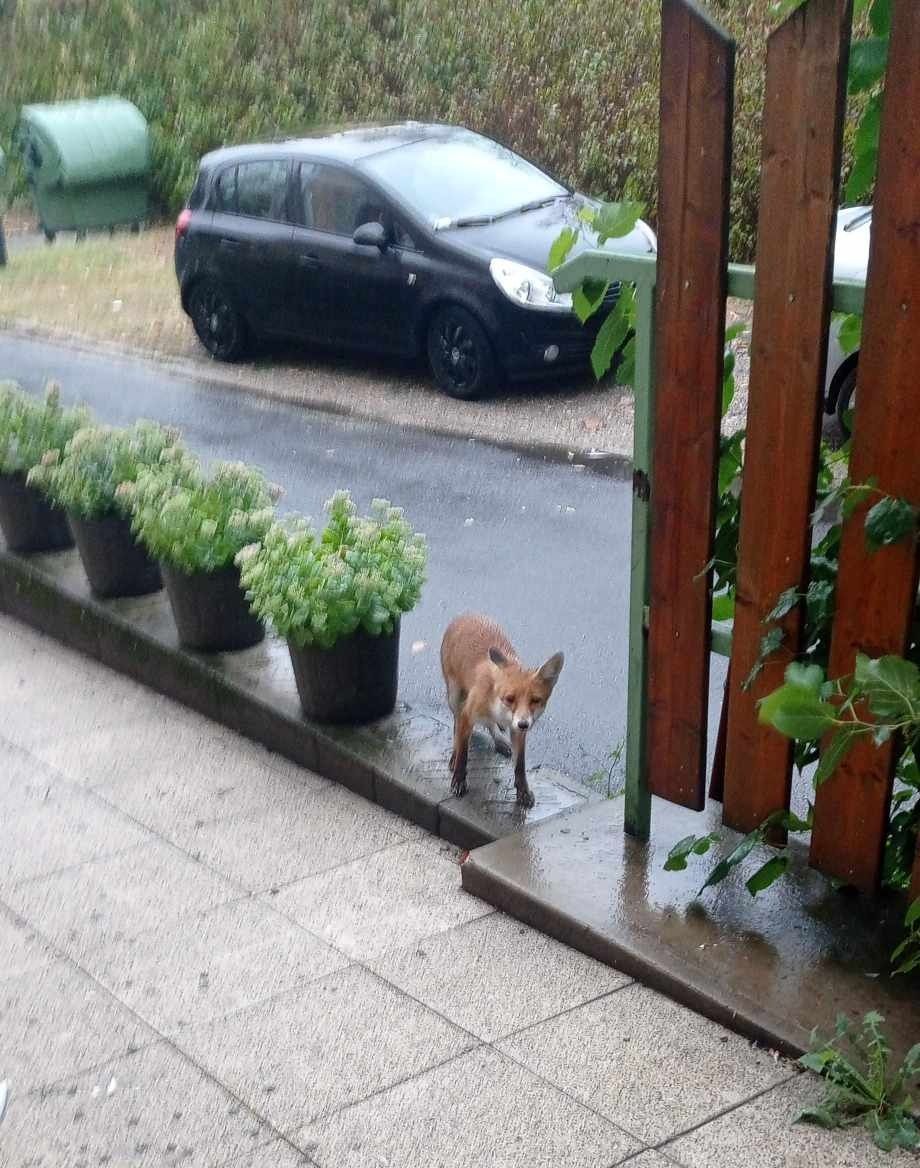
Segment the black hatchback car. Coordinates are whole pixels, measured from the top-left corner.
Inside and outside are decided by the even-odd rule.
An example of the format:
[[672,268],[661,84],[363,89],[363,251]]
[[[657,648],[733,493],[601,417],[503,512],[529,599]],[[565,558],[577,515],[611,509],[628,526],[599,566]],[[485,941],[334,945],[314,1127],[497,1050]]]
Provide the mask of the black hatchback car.
[[[602,314],[583,327],[572,311],[570,297],[557,294],[546,271],[550,247],[564,226],[578,224],[578,212],[591,201],[568,189],[513,152],[490,139],[461,128],[409,123],[393,126],[351,129],[312,138],[220,149],[203,158],[194,189],[177,222],[175,260],[182,302],[204,347],[216,358],[230,361],[242,355],[252,338],[282,337],[409,356],[425,354],[438,385],[455,397],[472,399],[492,389],[503,379],[585,367]],[[618,249],[646,253],[656,251],[654,233],[641,221],[629,236],[615,240]],[[592,245],[583,228],[581,247]]]

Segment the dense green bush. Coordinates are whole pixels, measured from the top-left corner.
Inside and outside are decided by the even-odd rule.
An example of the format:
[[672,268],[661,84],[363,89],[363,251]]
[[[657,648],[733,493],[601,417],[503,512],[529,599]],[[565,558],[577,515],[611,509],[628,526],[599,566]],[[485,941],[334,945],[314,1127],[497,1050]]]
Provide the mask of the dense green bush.
[[[406,117],[459,121],[500,138],[594,195],[643,201],[654,220],[658,109],[659,0],[517,0],[516,4],[474,0],[462,5],[444,0],[192,0],[180,5],[146,0],[20,0],[0,6],[0,142],[7,144],[19,106],[25,102],[117,92],[135,101],[152,124],[155,165],[154,199],[159,210],[173,213],[188,194],[200,154],[223,143],[299,132],[322,122]],[[709,9],[738,40],[733,236],[733,255],[752,258],[759,168],[759,128],[764,50],[774,0],[709,0]]]
[[424,537],[414,532],[401,511],[382,499],[374,499],[369,517],[359,517],[348,491],[338,491],[327,504],[330,520],[319,535],[308,521],[295,516],[272,526],[260,543],[243,549],[236,558],[253,612],[296,646],[315,645],[326,649],[361,629],[372,636],[392,633],[399,616],[417,605],[425,578],[427,549]]
[[15,382],[3,381],[0,385],[0,474],[22,474],[39,464],[46,451],[63,447],[79,429],[89,424],[90,414],[85,407],[64,408],[60,401],[60,388],[54,383],[49,383],[43,399],[26,394]]
[[268,482],[260,470],[241,463],[218,462],[208,476],[197,459],[179,446],[165,448],[156,466],[140,471],[135,482],[120,485],[116,494],[132,515],[132,530],[154,558],[188,573],[215,571],[230,566],[240,549],[263,538],[274,520],[274,503],[282,491]]
[[130,427],[88,426],[77,431],[64,447],[46,451],[40,464],[29,471],[28,482],[42,490],[54,503],[86,519],[101,518],[115,513],[128,514],[128,500],[125,494],[117,494],[121,484],[135,482],[141,470],[159,464],[163,452],[178,442],[179,432],[142,419]]

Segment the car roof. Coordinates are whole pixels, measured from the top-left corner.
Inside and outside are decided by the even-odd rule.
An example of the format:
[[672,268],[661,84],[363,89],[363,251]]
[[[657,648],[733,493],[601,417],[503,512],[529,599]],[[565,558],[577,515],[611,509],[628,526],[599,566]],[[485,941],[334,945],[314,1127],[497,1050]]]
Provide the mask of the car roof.
[[405,122],[394,124],[375,124],[320,130],[303,137],[220,148],[205,155],[201,161],[201,167],[208,169],[229,163],[259,159],[266,155],[317,158],[354,164],[374,155],[422,141],[446,141],[482,137],[465,128],[434,123]]

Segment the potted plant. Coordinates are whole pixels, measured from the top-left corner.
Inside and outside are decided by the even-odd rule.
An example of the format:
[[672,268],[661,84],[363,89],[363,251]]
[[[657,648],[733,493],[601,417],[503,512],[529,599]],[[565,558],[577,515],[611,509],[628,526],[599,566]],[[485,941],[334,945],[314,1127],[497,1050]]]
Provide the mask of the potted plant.
[[253,610],[287,640],[302,708],[307,716],[326,722],[362,723],[391,713],[396,703],[400,617],[417,605],[425,578],[427,551],[424,536],[414,533],[400,510],[384,500],[374,500],[369,518],[359,517],[348,492],[337,492],[327,504],[329,522],[319,535],[309,521],[297,517],[273,524],[258,545],[243,549],[237,560]]
[[240,463],[217,463],[209,476],[204,473],[198,460],[178,446],[166,451],[157,466],[140,471],[134,483],[122,483],[117,492],[132,510],[132,529],[153,557],[159,561],[182,646],[203,651],[228,651],[249,647],[264,638],[264,626],[250,610],[240,584],[240,571],[233,560],[243,547],[264,537],[274,518],[274,502],[281,490],[270,485],[260,471]]
[[40,464],[28,473],[27,483],[40,489],[54,504],[65,509],[93,593],[103,598],[144,595],[163,587],[159,567],[132,533],[127,497],[117,491],[121,484],[134,482],[142,469],[158,465],[164,452],[177,444],[178,432],[147,421],[140,421],[128,429],[92,425],[77,431],[62,449],[47,450]]
[[40,462],[46,450],[63,447],[78,429],[88,424],[91,416],[84,407],[65,409],[61,406],[59,386],[50,382],[42,400],[28,395],[12,382],[0,383],[0,524],[8,549],[17,552],[35,552],[56,550],[73,546],[73,540],[64,511],[48,502],[38,489],[27,484],[27,472]]

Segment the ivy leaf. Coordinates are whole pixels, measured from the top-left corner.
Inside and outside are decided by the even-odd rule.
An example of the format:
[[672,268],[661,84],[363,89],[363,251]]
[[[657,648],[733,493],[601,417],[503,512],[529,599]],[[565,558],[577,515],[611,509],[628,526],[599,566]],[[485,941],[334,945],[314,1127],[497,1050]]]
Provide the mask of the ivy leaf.
[[873,505],[866,514],[865,523],[865,531],[868,547],[873,550],[898,543],[903,539],[916,532],[918,512],[910,503],[902,499],[886,496]]
[[872,32],[878,37],[886,38],[890,37],[891,19],[891,0],[874,0],[869,11],[869,19]]
[[742,684],[742,689],[749,689],[760,673],[768,657],[774,652],[779,649],[783,642],[785,634],[781,628],[775,627],[767,632],[761,640],[758,656],[749,674]]
[[862,317],[855,314],[845,316],[838,334],[838,341],[843,352],[848,355],[858,350],[861,346]]
[[876,36],[870,38],[852,41],[849,60],[849,90],[853,95],[870,89],[883,79],[886,70],[888,55],[888,41],[885,37]]
[[817,740],[833,726],[836,712],[833,706],[821,699],[820,694],[810,687],[787,682],[759,702],[758,716],[761,723],[771,726],[786,737],[808,741]]
[[614,202],[603,204],[593,217],[592,226],[598,237],[598,243],[602,245],[612,238],[620,238],[629,234],[634,228],[644,209],[642,204],[637,202]]
[[625,342],[629,328],[629,322],[622,297],[602,324],[597,336],[591,355],[591,363],[596,379],[600,380],[609,370],[616,353]]
[[600,307],[609,287],[609,281],[585,280],[573,295],[573,310],[581,323],[584,324]]
[[565,227],[553,243],[550,250],[548,264],[548,269],[551,273],[565,261],[580,236],[576,229],[569,227]]
[[765,621],[776,621],[780,620],[790,612],[798,602],[802,595],[794,585],[781,593],[774,608],[766,615]]
[[745,885],[752,897],[756,897],[758,893],[768,888],[788,870],[789,858],[785,855],[779,855],[770,859],[747,880]]
[[871,711],[878,720],[897,722],[909,719],[916,720],[920,714],[920,670],[916,665],[897,656],[889,656],[873,659],[863,654],[857,654],[854,677],[857,686],[867,699]]
[[814,776],[814,787],[819,787],[833,775],[861,732],[859,727],[855,725],[840,728],[822,752],[817,770]]
[[735,601],[734,596],[727,594],[722,594],[713,598],[712,609],[712,620],[717,621],[725,621],[733,618],[735,607]]
[[664,867],[665,871],[680,871],[686,869],[689,855],[704,855],[720,837],[715,832],[699,837],[692,835],[686,837],[677,843],[670,851]]
[[758,843],[762,842],[762,831],[758,828],[746,836],[726,858],[716,865],[701,888],[698,895],[707,889],[724,880],[730,872],[744,860]]
[[825,679],[824,672],[820,666],[814,664],[808,665],[794,661],[788,666],[785,676],[786,682],[812,691],[820,696]]
[[633,388],[635,379],[635,337],[633,334],[627,341],[621,351],[621,360],[615,372],[616,385]]
[[866,152],[856,157],[845,187],[845,201],[852,204],[860,203],[872,188],[876,177],[878,164],[878,150]]

